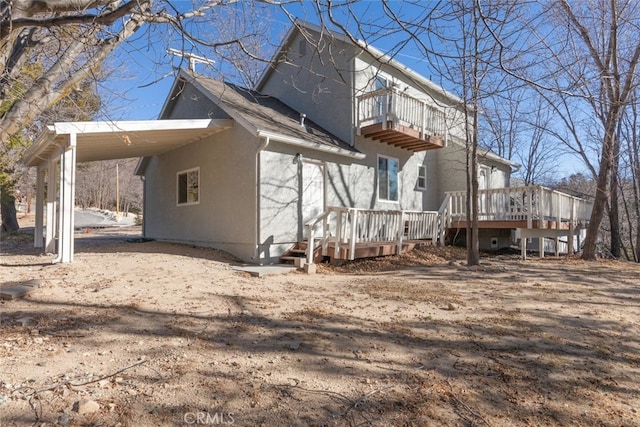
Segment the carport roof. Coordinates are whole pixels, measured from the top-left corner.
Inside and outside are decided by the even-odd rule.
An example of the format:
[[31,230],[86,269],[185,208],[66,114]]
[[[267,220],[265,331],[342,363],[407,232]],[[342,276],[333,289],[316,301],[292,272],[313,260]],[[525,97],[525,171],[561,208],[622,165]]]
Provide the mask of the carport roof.
[[72,122],[56,123],[48,127],[27,151],[23,158],[23,163],[28,166],[37,166],[55,156],[59,146],[67,144],[70,134],[76,134],[76,154],[78,162],[83,162],[158,155],[233,127],[233,119],[189,119],[187,120],[161,120],[98,122]]

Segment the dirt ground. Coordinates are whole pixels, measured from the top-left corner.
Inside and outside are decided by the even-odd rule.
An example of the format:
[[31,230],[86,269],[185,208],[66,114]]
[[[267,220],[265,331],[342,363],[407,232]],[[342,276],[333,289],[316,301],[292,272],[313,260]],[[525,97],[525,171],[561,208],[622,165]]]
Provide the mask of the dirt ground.
[[460,249],[427,247],[399,257],[355,263],[338,268],[321,266],[317,275],[294,273],[257,278],[233,269],[238,262],[220,251],[156,242],[130,241],[129,229],[110,237],[99,231],[77,234],[75,263],[51,265],[51,255],[42,255],[33,249],[29,235],[9,237],[0,244],[0,284],[3,288],[41,278],[44,284],[25,299],[5,301],[0,304],[0,425],[139,426],[223,425],[254,426],[549,426],[640,426],[640,266],[612,261],[585,263],[576,259],[531,259],[523,262],[512,256],[483,257],[481,269],[466,269]]

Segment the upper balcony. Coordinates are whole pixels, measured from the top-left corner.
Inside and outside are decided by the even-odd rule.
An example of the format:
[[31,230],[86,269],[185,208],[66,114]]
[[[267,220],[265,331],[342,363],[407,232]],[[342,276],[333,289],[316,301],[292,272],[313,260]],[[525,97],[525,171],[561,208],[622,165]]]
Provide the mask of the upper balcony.
[[359,135],[381,141],[390,145],[416,152],[444,147],[445,121],[445,112],[438,109],[393,87],[389,87],[363,94],[357,97],[357,129]]

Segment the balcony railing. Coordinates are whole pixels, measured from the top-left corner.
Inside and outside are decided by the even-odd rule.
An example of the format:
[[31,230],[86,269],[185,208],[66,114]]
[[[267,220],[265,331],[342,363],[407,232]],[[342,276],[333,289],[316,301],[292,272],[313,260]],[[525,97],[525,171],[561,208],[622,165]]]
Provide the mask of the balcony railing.
[[357,97],[358,117],[357,128],[362,135],[369,136],[387,143],[416,151],[442,147],[446,129],[445,112],[426,103],[426,102],[411,96],[393,87],[373,91]]
[[[548,228],[549,224],[553,224],[556,228],[560,228],[563,224],[575,224],[588,222],[591,214],[592,203],[583,199],[541,186],[522,186],[482,190],[478,190],[478,216],[480,221],[524,221],[527,228]],[[466,217],[466,192],[462,191],[446,192],[445,200],[441,209],[446,211],[449,221],[464,221]]]

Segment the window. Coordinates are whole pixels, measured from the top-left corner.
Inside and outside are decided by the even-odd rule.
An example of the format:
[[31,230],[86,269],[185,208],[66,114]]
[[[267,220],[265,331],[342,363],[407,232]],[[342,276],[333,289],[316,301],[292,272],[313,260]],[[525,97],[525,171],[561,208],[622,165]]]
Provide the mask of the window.
[[[375,99],[376,104],[375,106],[376,110],[376,114],[381,117],[391,110],[392,104],[392,97],[391,93],[385,90],[389,86],[388,80],[384,77],[380,76],[376,76],[374,82],[374,90],[382,92]],[[386,103],[386,109],[384,108]]]
[[199,204],[199,167],[183,171],[177,173],[177,205],[182,205]]
[[399,161],[398,159],[379,156],[378,159],[378,196],[379,200],[394,201],[398,201],[399,185],[398,186]]
[[427,178],[426,177],[426,166],[422,165],[418,165],[417,180],[416,187],[418,190],[422,190],[426,189]]

